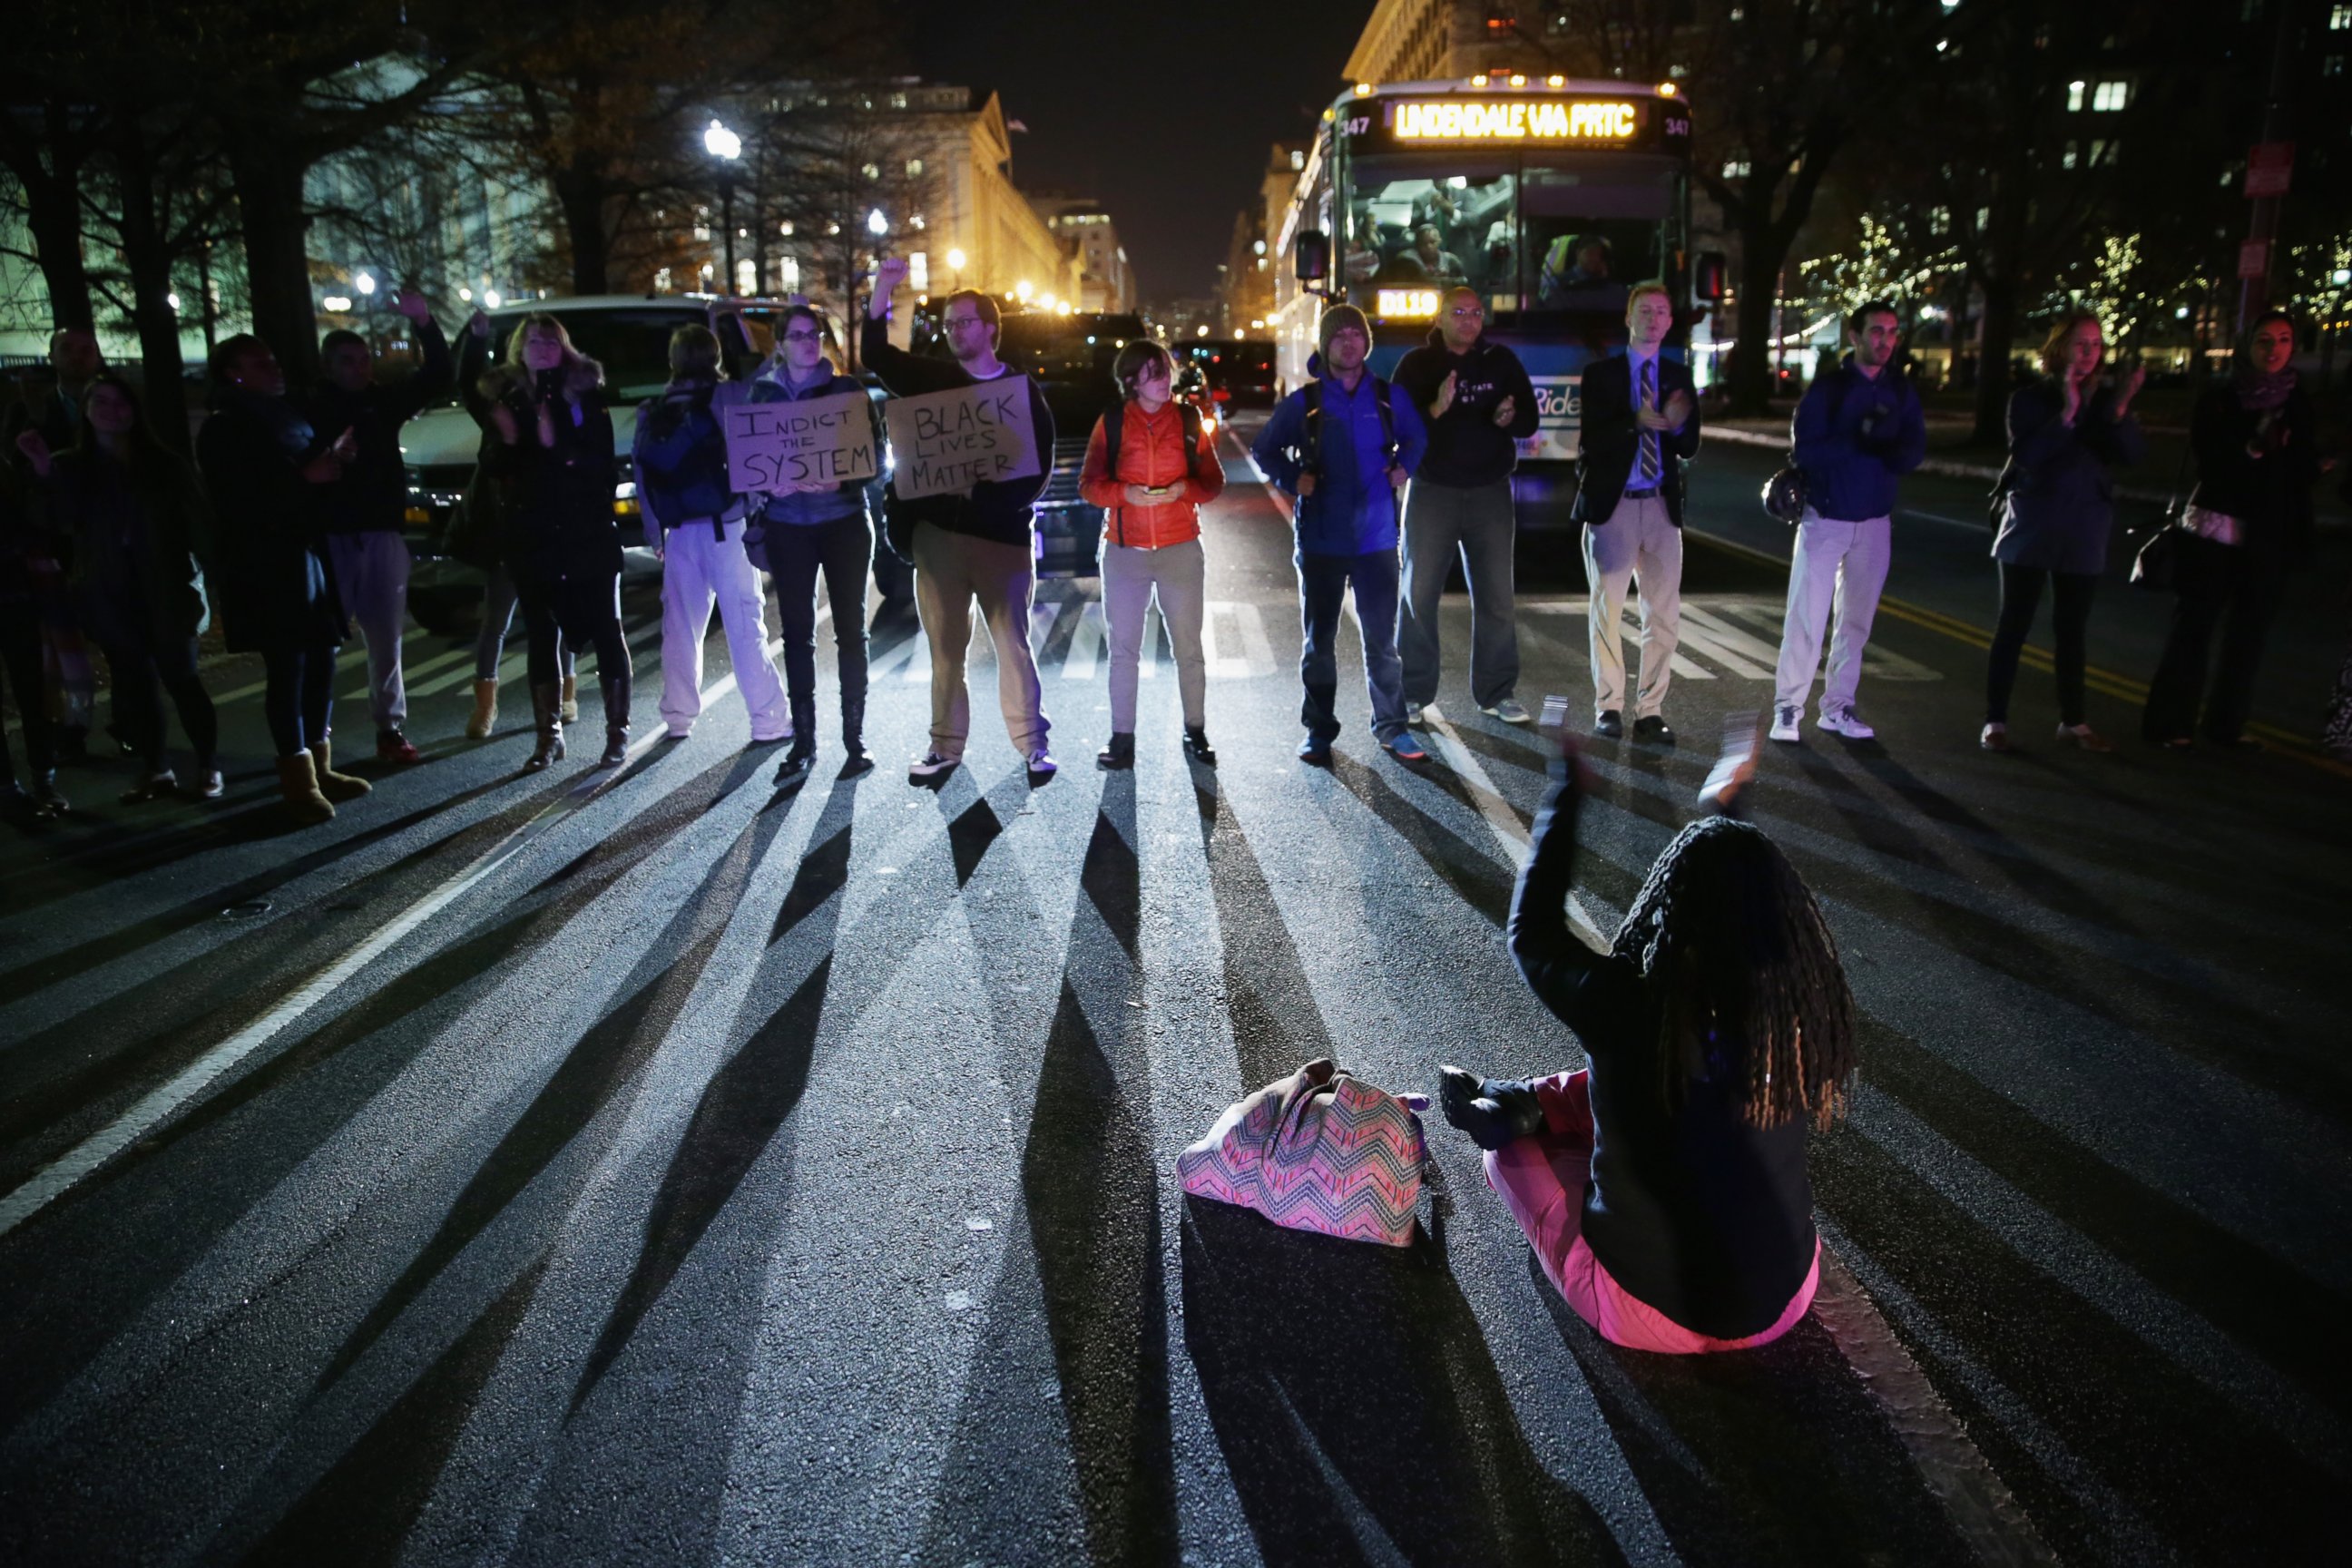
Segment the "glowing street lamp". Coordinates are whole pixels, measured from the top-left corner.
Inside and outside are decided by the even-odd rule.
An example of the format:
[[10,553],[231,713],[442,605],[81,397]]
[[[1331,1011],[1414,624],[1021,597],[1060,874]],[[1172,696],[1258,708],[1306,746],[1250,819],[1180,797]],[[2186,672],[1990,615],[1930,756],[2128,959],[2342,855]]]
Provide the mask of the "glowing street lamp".
[[734,244],[736,234],[731,210],[736,163],[741,155],[741,137],[714,117],[704,133],[704,147],[716,163],[722,210],[724,275],[722,292],[733,292],[735,273]]
[[884,212],[877,207],[870,211],[866,220],[866,226],[868,232],[878,239],[887,235],[889,231],[889,224]]
[[361,272],[355,277],[355,286],[361,296],[372,296],[375,291],[377,285],[376,280],[370,273]]

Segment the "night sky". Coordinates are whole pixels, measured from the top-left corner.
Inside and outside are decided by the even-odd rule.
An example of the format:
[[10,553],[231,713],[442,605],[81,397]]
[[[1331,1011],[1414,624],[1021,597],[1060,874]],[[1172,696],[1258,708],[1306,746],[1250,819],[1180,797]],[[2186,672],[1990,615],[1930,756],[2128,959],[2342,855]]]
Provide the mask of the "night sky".
[[1013,136],[1015,182],[1025,191],[1055,186],[1093,193],[1111,215],[1148,300],[1206,294],[1224,257],[1235,212],[1255,200],[1267,148],[1275,140],[1303,135],[1344,85],[1340,73],[1374,0],[1277,0],[1258,6],[1034,0],[1011,5],[912,0],[909,45],[917,68],[926,79],[998,91],[1007,118],[1026,123],[1029,134]]

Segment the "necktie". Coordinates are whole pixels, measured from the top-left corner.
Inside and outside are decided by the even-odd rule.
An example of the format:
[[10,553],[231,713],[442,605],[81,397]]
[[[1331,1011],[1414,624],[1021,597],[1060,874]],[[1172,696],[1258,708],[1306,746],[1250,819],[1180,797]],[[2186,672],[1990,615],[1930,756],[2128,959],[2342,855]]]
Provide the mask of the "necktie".
[[[1655,489],[1663,473],[1657,432],[1643,429],[1640,437],[1640,488]],[[1654,412],[1657,405],[1655,376],[1656,361],[1645,358],[1642,364],[1640,408]]]

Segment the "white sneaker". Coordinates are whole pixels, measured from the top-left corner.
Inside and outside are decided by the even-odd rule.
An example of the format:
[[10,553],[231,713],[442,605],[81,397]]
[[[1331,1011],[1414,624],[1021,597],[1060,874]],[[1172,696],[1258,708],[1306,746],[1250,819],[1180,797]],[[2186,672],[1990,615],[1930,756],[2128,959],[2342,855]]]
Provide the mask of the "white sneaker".
[[1874,729],[1864,721],[1851,708],[1838,711],[1822,713],[1816,721],[1820,728],[1850,740],[1864,741],[1874,738]]
[[1532,716],[1526,708],[1514,698],[1506,698],[1491,706],[1482,707],[1481,711],[1504,722],[1515,725],[1526,725],[1532,722]]
[[1771,741],[1793,743],[1801,742],[1800,724],[1801,714],[1801,707],[1790,704],[1780,704],[1775,707],[1774,720],[1769,733]]
[[1026,760],[1027,769],[1033,779],[1045,779],[1054,776],[1058,771],[1058,763],[1047,749],[1041,747],[1028,754]]

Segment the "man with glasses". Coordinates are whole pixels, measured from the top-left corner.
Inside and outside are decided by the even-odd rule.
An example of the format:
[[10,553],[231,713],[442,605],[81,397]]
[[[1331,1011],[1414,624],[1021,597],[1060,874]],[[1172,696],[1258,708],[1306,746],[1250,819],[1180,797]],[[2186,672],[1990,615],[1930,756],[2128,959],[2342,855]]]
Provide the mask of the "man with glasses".
[[[971,637],[971,603],[976,595],[997,656],[1001,707],[1013,744],[1025,758],[1033,784],[1044,784],[1055,773],[1038,675],[1029,638],[1034,581],[1034,502],[1051,473],[1055,427],[1050,411],[1033,380],[1029,393],[1038,469],[1029,478],[977,483],[971,491],[901,500],[893,489],[887,503],[909,526],[893,535],[906,538],[916,574],[916,601],[932,659],[930,748],[909,766],[910,784],[941,779],[962,760],[971,727],[964,661]],[[1000,312],[994,300],[971,289],[954,293],[945,301],[942,323],[953,363],[915,355],[889,342],[890,301],[909,270],[903,257],[880,261],[861,346],[865,363],[893,394],[904,396],[959,388],[1014,374],[996,358]]]
[[1394,384],[1428,416],[1428,449],[1412,484],[1403,522],[1402,609],[1398,637],[1408,720],[1417,723],[1436,697],[1441,670],[1440,600],[1457,554],[1469,588],[1472,622],[1471,690],[1480,710],[1507,723],[1528,724],[1531,715],[1514,696],[1520,666],[1514,615],[1515,516],[1511,477],[1517,458],[1517,442],[1536,434],[1539,412],[1528,373],[1512,350],[1485,338],[1485,306],[1476,290],[1463,286],[1448,291],[1426,345],[1406,353],[1397,369]]
[[1622,737],[1627,692],[1620,619],[1629,583],[1637,583],[1641,612],[1639,689],[1633,694],[1635,738],[1669,745],[1675,738],[1662,711],[1678,636],[1684,494],[1682,467],[1696,451],[1701,433],[1694,382],[1688,364],[1664,357],[1663,351],[1675,317],[1671,297],[1662,282],[1635,284],[1627,303],[1627,352],[1590,364],[1581,377],[1579,484],[1570,519],[1584,524],[1582,548],[1589,588],[1588,631],[1595,692],[1597,734]]

